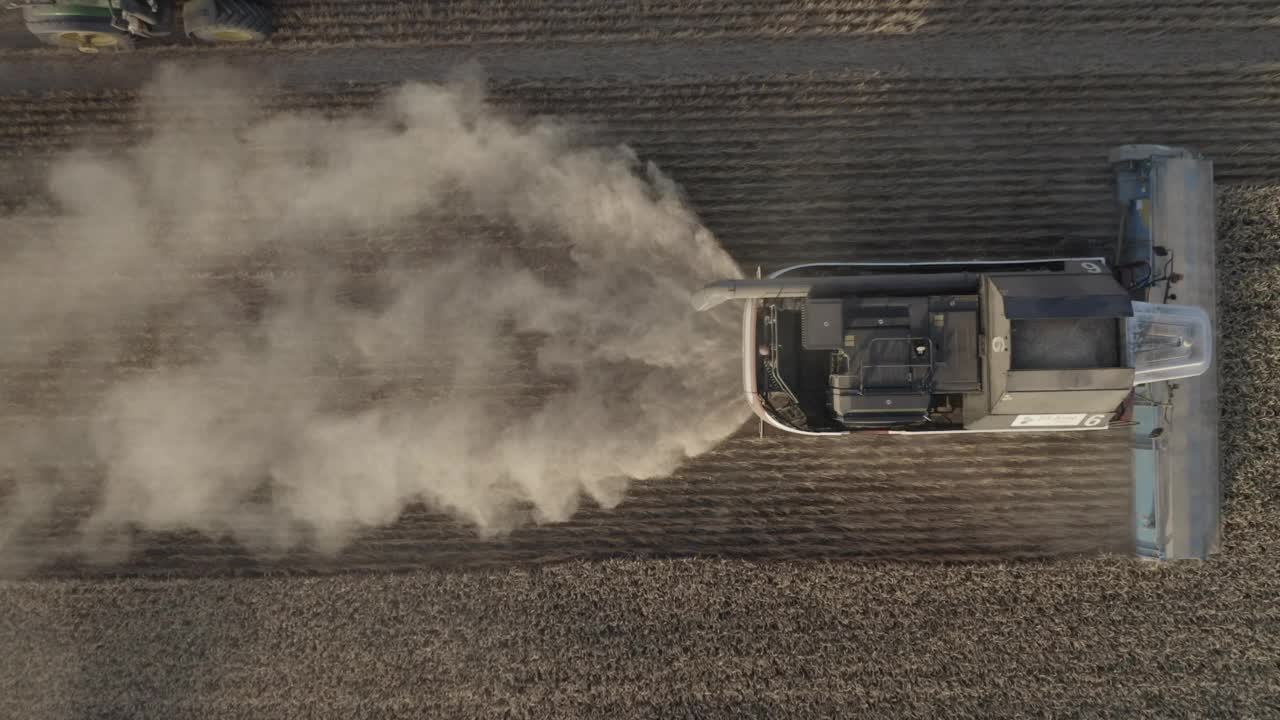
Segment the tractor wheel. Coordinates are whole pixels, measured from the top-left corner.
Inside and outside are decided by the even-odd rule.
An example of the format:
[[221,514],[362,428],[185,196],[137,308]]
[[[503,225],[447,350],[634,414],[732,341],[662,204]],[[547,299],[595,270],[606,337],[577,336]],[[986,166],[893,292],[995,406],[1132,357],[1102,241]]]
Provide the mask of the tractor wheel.
[[184,5],[184,27],[187,35],[205,42],[224,44],[243,44],[264,41],[272,32],[271,14],[268,9],[254,0],[191,0]]
[[29,6],[23,9],[27,29],[44,43],[58,47],[73,48],[85,53],[96,53],[106,50],[128,50],[133,48],[133,36],[113,26],[110,13],[103,8],[76,6]]

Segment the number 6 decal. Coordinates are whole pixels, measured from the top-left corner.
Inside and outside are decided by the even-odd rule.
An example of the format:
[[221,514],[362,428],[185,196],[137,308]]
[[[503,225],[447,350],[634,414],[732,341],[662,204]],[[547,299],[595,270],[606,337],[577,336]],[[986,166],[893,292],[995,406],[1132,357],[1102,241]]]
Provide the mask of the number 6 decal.
[[1085,421],[1083,426],[1087,427],[1096,427],[1105,423],[1107,415],[1103,414],[1090,415]]
[[1093,262],[1082,262],[1081,266],[1087,273],[1096,274],[1103,272],[1101,266]]

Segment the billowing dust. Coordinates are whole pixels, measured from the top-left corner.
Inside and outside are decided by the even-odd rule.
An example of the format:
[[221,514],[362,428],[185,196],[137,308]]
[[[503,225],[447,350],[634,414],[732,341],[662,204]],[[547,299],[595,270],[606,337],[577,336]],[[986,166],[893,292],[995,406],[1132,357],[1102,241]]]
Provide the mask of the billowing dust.
[[501,533],[524,523],[563,520],[588,496],[606,507],[621,501],[629,481],[662,476],[736,429],[745,417],[739,393],[738,324],[732,308],[702,315],[690,311],[689,294],[706,281],[738,274],[735,265],[682,201],[675,185],[624,147],[593,147],[563,121],[509,116],[487,103],[482,82],[464,79],[447,86],[413,84],[392,91],[374,111],[342,118],[264,112],[250,77],[164,68],[142,95],[146,138],[128,150],[99,146],[60,158],[47,178],[53,208],[0,218],[8,232],[0,251],[0,356],[14,382],[1,386],[0,556],[34,553],[24,539],[81,505],[68,536],[77,554],[118,558],[135,530],[187,530],[230,536],[263,553],[299,547],[337,552],[363,528],[393,523],[410,504],[423,503],[469,521],[483,534]]

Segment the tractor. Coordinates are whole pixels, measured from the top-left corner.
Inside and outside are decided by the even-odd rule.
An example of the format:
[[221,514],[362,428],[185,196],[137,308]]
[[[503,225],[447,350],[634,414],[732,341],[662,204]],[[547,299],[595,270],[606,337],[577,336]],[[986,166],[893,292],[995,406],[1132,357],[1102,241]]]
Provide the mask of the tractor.
[[270,9],[259,0],[18,0],[7,5],[11,9],[21,9],[26,27],[33,35],[46,44],[90,53],[131,50],[137,41],[169,37],[177,30],[177,15],[182,15],[181,27],[187,36],[202,42],[220,44],[244,44],[264,41],[272,32],[272,19]]

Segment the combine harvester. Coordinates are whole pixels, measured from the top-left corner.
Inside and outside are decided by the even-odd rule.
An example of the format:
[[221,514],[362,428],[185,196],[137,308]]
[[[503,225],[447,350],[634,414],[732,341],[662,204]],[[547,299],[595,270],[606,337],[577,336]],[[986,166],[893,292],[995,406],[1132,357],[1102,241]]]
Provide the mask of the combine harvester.
[[696,293],[693,304],[701,311],[731,300],[744,300],[744,375],[747,401],[763,422],[788,432],[810,435],[842,435],[854,432],[935,433],[1103,430],[1116,425],[1132,426],[1136,548],[1141,557],[1156,559],[1206,558],[1219,547],[1218,379],[1211,367],[1216,306],[1213,163],[1188,150],[1152,145],[1120,146],[1111,154],[1120,229],[1116,256],[929,263],[822,263],[789,267],[764,279],[719,281]]
[[8,4],[8,9],[21,9],[27,29],[45,44],[92,53],[133,49],[136,39],[166,38],[175,32],[177,15],[181,13],[183,30],[187,36],[209,43],[224,44],[243,44],[264,41],[272,31],[271,12],[258,0],[17,0]]

